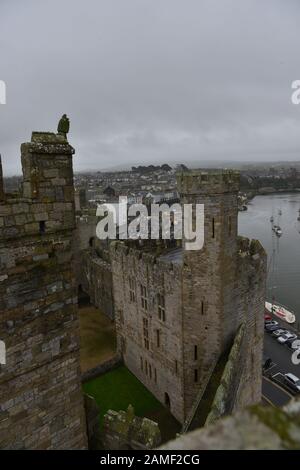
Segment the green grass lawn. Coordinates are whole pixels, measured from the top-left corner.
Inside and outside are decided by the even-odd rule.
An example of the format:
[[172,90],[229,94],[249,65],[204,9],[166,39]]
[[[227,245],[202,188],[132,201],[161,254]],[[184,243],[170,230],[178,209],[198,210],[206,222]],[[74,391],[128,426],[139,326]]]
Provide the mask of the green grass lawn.
[[100,409],[100,424],[101,426],[104,414],[110,409],[118,411],[121,410],[126,410],[130,403],[135,409],[135,414],[142,417],[144,416],[154,420],[158,423],[162,434],[163,442],[174,437],[180,428],[179,423],[174,419],[170,413],[144,386],[125,366],[121,366],[88,382],[84,383],[83,388],[86,393],[94,397]]

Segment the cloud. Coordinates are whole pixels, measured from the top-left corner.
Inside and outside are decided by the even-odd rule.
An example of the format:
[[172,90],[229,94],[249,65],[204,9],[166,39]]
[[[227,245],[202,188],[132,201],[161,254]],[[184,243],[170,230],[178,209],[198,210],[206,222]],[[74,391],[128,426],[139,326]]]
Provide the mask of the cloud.
[[300,146],[299,128],[300,107],[291,104],[291,82],[300,78],[297,56],[300,5],[298,1],[260,0],[162,0],[158,2],[151,0],[63,0],[26,0],[1,1],[0,14],[0,78],[7,84],[7,105],[0,105],[0,150],[2,154],[5,174],[20,172],[19,149],[20,143],[29,139],[32,130],[55,130],[59,117],[67,112],[71,119],[70,141],[76,148],[75,169],[98,169],[121,164],[166,161],[186,161],[206,159],[298,159]]

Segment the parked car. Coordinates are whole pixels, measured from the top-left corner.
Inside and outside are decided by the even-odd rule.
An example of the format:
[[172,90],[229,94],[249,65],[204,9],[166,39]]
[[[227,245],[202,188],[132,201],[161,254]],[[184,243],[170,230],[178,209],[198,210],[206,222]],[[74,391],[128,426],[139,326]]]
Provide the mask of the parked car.
[[289,385],[291,389],[292,389],[298,393],[300,393],[300,379],[296,376],[294,374],[288,373],[286,374],[284,374],[284,379],[287,385]]
[[267,332],[271,332],[276,330],[280,328],[279,324],[277,323],[279,322],[273,321],[270,323],[265,324],[265,329]]
[[297,337],[297,335],[289,332],[286,333],[278,337],[277,340],[279,343],[283,344],[288,340],[295,340]]
[[270,323],[272,321],[272,317],[270,315],[266,314],[265,313],[264,319],[265,323]]
[[279,328],[272,332],[272,335],[277,338],[289,332],[288,331],[288,330],[283,329]]
[[276,325],[280,324],[276,321],[271,319],[272,320],[265,320],[265,325]]
[[[291,349],[300,349],[300,339],[297,337],[293,339],[289,339],[285,342],[285,346],[286,345]],[[296,339],[297,340],[299,341],[299,345],[295,345],[294,343]]]

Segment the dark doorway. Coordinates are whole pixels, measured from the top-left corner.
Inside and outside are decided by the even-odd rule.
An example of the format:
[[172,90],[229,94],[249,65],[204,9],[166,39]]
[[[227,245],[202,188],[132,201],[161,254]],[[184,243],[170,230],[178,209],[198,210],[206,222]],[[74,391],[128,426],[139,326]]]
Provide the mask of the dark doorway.
[[171,405],[170,398],[167,392],[165,392],[165,405],[169,410],[171,407]]
[[90,298],[88,294],[84,291],[83,292],[82,286],[83,285],[79,284],[78,289],[78,305],[81,306],[89,305],[90,303]]

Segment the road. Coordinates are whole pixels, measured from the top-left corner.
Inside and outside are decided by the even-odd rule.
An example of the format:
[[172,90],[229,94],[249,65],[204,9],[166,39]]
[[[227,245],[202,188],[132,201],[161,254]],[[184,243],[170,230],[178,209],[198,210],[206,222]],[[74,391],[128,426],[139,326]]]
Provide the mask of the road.
[[[293,364],[291,357],[293,352],[285,346],[280,344],[271,334],[265,333],[264,344],[264,353],[266,357],[271,358],[275,365],[271,370],[274,374],[277,372],[285,373],[290,372],[300,378],[300,365]],[[263,380],[263,399],[270,404],[277,406],[282,406],[290,400],[292,396],[289,392],[285,390],[279,385],[264,377]],[[284,328],[288,329],[288,325],[284,324]]]
[[292,397],[292,395],[282,388],[277,384],[265,377],[263,377],[262,390],[262,394],[263,398],[267,403],[277,407],[281,407],[288,403],[289,401]]

